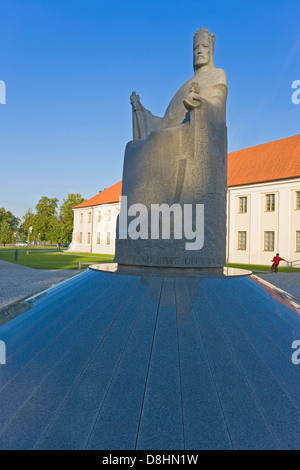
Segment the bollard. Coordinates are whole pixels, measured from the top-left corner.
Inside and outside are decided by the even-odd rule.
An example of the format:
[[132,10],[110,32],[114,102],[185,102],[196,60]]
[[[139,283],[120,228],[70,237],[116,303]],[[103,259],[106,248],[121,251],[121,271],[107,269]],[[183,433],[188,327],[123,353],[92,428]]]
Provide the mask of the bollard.
[[78,269],[80,272],[81,268],[81,262],[78,262]]
[[15,249],[15,256],[14,260],[17,261],[18,261],[18,249]]

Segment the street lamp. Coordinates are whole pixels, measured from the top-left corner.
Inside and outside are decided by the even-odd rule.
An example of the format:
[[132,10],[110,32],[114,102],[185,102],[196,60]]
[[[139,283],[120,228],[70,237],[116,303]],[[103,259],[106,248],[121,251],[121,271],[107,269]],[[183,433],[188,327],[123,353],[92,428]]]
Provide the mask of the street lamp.
[[17,232],[14,232],[15,246],[15,262],[18,261],[18,249],[16,248],[17,244]]

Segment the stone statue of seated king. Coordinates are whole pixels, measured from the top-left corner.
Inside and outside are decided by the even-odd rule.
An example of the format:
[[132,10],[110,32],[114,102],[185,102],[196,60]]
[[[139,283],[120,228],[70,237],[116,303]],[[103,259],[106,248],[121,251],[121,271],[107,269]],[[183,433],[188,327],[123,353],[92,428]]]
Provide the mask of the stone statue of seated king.
[[[194,76],[183,85],[175,94],[162,118],[155,116],[141,105],[139,97],[134,91],[131,96],[133,119],[133,140],[126,145],[124,161],[121,209],[118,222],[115,261],[123,265],[155,266],[197,268],[221,268],[226,262],[226,205],[227,183],[227,138],[226,115],[227,81],[225,71],[215,68],[213,56],[215,36],[202,28],[194,35]],[[169,222],[169,229],[165,226]]]

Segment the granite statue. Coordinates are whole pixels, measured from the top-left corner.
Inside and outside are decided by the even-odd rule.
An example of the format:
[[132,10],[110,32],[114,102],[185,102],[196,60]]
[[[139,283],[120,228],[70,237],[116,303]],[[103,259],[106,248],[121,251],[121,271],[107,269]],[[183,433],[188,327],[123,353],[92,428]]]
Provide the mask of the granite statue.
[[[226,205],[227,183],[227,137],[226,116],[227,80],[225,72],[214,65],[214,48],[215,36],[206,29],[201,28],[194,35],[194,76],[185,83],[174,95],[163,117],[155,116],[141,104],[139,95],[133,92],[130,98],[133,118],[133,140],[126,145],[124,161],[121,211],[117,233],[115,262],[125,265],[207,268],[219,268],[226,264]],[[196,236],[200,226],[195,215],[200,205],[202,209],[202,226],[204,240],[200,247],[187,250],[185,237],[176,236],[174,225],[174,215],[181,206],[183,216],[189,213],[191,221],[182,220],[182,227],[191,224],[190,229]],[[150,216],[153,207],[162,206],[169,207],[171,229],[169,238],[151,237],[151,223]],[[130,230],[124,236],[124,227],[120,230],[120,221],[133,217],[134,211],[128,212],[128,208],[136,208],[138,213],[139,204],[147,208],[148,213],[139,214],[138,222],[149,215],[147,222],[148,231],[142,230],[140,236],[130,237]],[[183,212],[188,207],[193,208],[189,212]]]

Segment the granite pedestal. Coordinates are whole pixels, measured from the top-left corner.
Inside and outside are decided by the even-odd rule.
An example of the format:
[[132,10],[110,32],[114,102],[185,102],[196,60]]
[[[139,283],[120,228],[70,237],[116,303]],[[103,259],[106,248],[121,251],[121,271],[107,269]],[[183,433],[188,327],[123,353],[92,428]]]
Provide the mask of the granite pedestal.
[[28,311],[0,328],[0,339],[7,344],[7,364],[0,366],[0,449],[129,449],[188,450],[211,449],[299,449],[300,368],[291,362],[291,343],[300,337],[300,320],[292,307],[271,296],[267,290],[250,276],[234,277],[219,277],[128,275],[89,270],[29,301]]

